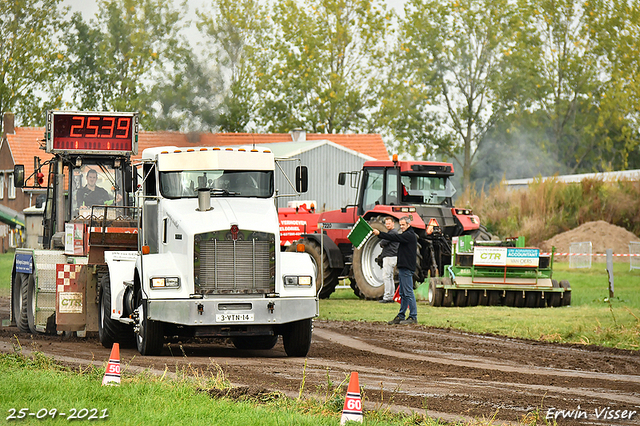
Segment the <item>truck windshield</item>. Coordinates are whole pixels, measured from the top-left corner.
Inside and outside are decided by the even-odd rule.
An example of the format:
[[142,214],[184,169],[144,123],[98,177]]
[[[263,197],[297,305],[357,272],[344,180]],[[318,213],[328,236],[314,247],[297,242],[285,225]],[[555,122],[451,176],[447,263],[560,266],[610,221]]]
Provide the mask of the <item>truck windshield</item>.
[[196,198],[200,188],[210,188],[212,196],[228,196],[270,198],[274,192],[273,171],[226,170],[208,170],[201,171],[160,172],[160,192],[166,198]]
[[447,177],[443,177],[416,175],[401,175],[402,191],[402,197],[405,202],[421,204],[440,204],[451,199],[456,192],[455,188],[451,182]]

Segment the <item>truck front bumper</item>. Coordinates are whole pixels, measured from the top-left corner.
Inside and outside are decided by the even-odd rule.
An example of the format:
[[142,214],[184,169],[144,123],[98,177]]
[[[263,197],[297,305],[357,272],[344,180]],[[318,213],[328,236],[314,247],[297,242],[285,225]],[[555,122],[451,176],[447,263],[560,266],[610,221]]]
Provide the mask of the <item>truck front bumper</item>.
[[317,300],[313,298],[270,298],[248,299],[221,299],[183,299],[177,300],[151,299],[147,300],[147,314],[149,319],[157,321],[187,326],[219,326],[240,325],[244,326],[261,325],[274,325],[283,324],[304,319],[318,317],[318,307]]

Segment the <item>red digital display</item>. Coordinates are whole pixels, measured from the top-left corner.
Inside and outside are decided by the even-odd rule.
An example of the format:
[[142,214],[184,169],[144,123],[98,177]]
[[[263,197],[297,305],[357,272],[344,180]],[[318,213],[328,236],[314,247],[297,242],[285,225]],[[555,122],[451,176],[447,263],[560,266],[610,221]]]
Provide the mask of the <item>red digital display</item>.
[[53,112],[48,121],[47,127],[48,137],[48,150],[53,151],[91,151],[130,152],[137,151],[137,126],[135,114],[84,113],[63,112]]

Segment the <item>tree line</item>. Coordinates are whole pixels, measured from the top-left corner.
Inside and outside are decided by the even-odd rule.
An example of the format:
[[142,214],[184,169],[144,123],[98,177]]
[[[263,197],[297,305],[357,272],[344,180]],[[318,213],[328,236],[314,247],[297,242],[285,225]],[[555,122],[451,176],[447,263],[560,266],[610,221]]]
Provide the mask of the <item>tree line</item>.
[[[139,111],[144,130],[240,132],[287,132],[298,128],[317,133],[381,132],[390,150],[406,158],[454,161],[464,186],[491,184],[506,178],[640,168],[639,136],[640,118],[640,0],[408,0],[399,14],[381,0],[212,0],[197,12],[193,23],[186,20],[186,2],[156,0],[99,0],[99,13],[87,20],[63,7],[61,0],[0,0],[0,112],[13,111],[20,126],[43,125],[46,109]],[[203,40],[196,45],[189,44],[184,31],[192,23]]]

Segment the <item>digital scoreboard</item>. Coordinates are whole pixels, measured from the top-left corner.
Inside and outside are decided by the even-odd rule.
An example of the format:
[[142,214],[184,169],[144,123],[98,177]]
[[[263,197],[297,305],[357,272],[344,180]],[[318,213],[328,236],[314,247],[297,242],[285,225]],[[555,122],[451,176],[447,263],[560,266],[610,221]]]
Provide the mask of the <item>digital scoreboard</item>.
[[50,153],[62,153],[67,152],[109,154],[119,155],[126,154],[137,154],[138,142],[138,114],[126,112],[84,112],[62,111],[49,111],[47,115],[46,132],[46,151]]

